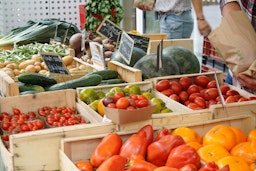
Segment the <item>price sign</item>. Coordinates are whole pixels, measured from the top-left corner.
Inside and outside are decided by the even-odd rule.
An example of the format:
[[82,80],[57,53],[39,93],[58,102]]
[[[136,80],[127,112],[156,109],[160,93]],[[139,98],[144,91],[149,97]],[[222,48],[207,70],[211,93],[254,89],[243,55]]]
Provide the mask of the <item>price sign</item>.
[[149,37],[142,36],[133,34],[129,34],[128,32],[128,34],[134,41],[134,47],[137,47],[143,50],[147,53],[148,48],[150,39]]
[[116,24],[111,21],[107,19],[104,19],[96,31],[98,34],[102,36],[110,39],[114,41],[114,42],[118,42],[120,36],[122,32],[122,29],[117,26]]
[[120,42],[119,48],[118,50],[122,57],[127,63],[127,64],[131,64],[130,63],[131,58],[134,45],[134,40],[125,32],[123,32],[121,37]]
[[63,62],[61,58],[58,54],[52,53],[41,53],[41,55],[45,63],[48,68],[48,71],[49,69],[50,73],[59,74],[69,74],[64,63]]
[[89,42],[90,50],[91,52],[93,65],[100,70],[106,69],[106,65],[104,56],[104,52],[103,45],[96,42]]

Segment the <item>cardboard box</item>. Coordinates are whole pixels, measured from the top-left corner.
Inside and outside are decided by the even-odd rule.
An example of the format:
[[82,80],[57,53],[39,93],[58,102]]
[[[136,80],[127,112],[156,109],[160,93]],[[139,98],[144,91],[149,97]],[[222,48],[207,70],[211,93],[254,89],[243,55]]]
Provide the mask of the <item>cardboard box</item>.
[[117,124],[123,124],[127,123],[143,121],[144,120],[150,119],[154,110],[156,104],[150,103],[150,105],[146,107],[142,108],[140,108],[133,110],[118,109],[106,107],[104,105],[104,109],[106,117],[112,120],[112,122],[116,123]]
[[79,113],[85,118],[90,121],[90,123],[82,124],[71,126],[51,128],[41,130],[22,133],[18,134],[14,134],[10,135],[10,148],[8,152],[2,141],[0,141],[0,152],[3,163],[7,171],[22,170],[30,171],[41,170],[59,170],[59,163],[58,150],[60,147],[60,139],[64,137],[71,137],[101,133],[107,131],[113,130],[116,127],[106,125],[104,129],[100,129],[96,130],[99,122],[101,126],[105,124],[101,122],[102,118],[94,114],[89,112],[77,101],[76,90],[63,90],[47,92],[31,95],[3,97],[0,98],[0,111],[3,112],[3,111],[11,113],[14,106],[18,108],[24,112],[33,111],[37,111],[38,108],[44,106],[75,106]]
[[[100,134],[102,135],[90,136],[85,136],[73,138],[63,138],[61,141],[61,149],[59,150],[60,160],[60,171],[78,171],[74,164],[74,162],[84,159],[85,160],[89,160],[93,150],[99,143],[103,137],[108,134]],[[153,129],[156,131],[164,127],[170,129],[173,129],[184,126],[191,128],[197,132],[202,136],[209,130],[214,126],[222,124],[222,125],[233,126],[239,128],[246,134],[255,127],[255,117],[247,115],[242,116],[226,117],[226,118],[210,120],[206,122],[202,121],[188,124],[180,124],[174,125],[170,124],[168,125],[164,125],[163,127],[157,128],[153,126]],[[122,132],[124,131],[117,132],[121,137],[125,141],[131,134],[135,133],[138,129],[127,132]]]

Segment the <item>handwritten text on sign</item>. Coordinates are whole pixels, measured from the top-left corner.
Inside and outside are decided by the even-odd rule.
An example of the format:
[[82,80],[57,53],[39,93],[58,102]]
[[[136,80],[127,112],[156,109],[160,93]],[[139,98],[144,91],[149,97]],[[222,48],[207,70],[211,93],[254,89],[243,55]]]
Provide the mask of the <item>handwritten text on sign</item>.
[[48,53],[46,54],[41,54],[44,61],[47,66],[49,71],[51,72],[49,73],[60,74],[68,74],[68,72],[64,63],[63,62],[61,58],[58,54],[52,54]]
[[118,40],[120,36],[121,32],[122,34],[122,29],[119,28],[116,24],[109,20],[108,19],[104,19],[100,25],[96,32],[101,35],[114,41],[114,42],[118,42]]
[[124,60],[125,60],[127,64],[130,64],[131,59],[132,55],[132,53],[134,45],[134,40],[125,32],[123,32],[121,37],[119,49],[119,52]]

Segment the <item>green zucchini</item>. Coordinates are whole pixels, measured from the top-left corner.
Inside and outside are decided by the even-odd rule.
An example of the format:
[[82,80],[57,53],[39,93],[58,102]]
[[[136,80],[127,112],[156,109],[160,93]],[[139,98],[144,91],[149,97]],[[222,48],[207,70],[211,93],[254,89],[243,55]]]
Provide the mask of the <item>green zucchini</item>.
[[44,87],[56,84],[58,82],[55,79],[42,74],[36,73],[23,73],[19,75],[18,76],[18,81],[28,84],[36,85],[40,85],[40,86]]
[[104,80],[114,79],[118,78],[118,72],[116,70],[106,69],[104,70],[95,71],[89,74],[89,75],[92,74],[97,74],[101,76],[103,81]]
[[104,85],[113,84],[118,84],[126,82],[125,81],[121,79],[117,78],[113,78],[115,79],[103,80],[102,80],[100,85]]
[[29,91],[44,92],[45,92],[45,91],[44,87],[43,87],[39,85],[25,84],[26,83],[21,84],[23,83],[19,83],[19,92]]
[[102,77],[100,75],[96,74],[89,74],[82,77],[75,79],[64,82],[58,83],[48,87],[47,90],[47,91],[51,91],[65,89],[74,89],[78,87],[82,87],[95,86],[100,84],[102,80]]

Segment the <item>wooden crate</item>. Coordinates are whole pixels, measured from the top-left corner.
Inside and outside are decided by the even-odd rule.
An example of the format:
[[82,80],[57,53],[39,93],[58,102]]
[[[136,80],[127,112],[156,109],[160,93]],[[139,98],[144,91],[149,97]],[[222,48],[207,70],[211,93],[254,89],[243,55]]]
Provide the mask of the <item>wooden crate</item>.
[[163,40],[167,39],[167,34],[160,33],[156,33],[154,34],[145,34],[141,35],[149,38],[150,38],[150,42],[152,40]]
[[127,82],[138,82],[142,81],[142,71],[138,69],[128,66],[117,61],[109,61],[108,64],[108,69],[116,70],[118,73],[120,78]]
[[113,130],[116,126],[108,125],[107,122],[103,129],[97,129],[98,126],[104,125],[104,123],[101,123],[102,118],[87,111],[80,103],[76,101],[76,90],[61,90],[59,91],[54,91],[36,94],[37,95],[30,95],[6,97],[0,98],[0,108],[1,112],[11,112],[13,107],[17,107],[24,112],[33,111],[37,111],[38,108],[46,105],[51,107],[56,106],[75,106],[79,113],[85,118],[90,121],[90,123],[82,124],[71,126],[51,128],[23,133],[10,135],[10,148],[8,152],[2,141],[0,141],[0,151],[2,160],[7,171],[22,170],[26,171],[45,170],[59,170],[59,161],[58,150],[60,147],[60,139],[64,137],[73,137],[78,136],[95,134]]
[[[59,150],[60,160],[60,171],[78,171],[74,164],[74,162],[84,159],[85,160],[89,160],[93,150],[101,140],[106,134],[100,134],[102,135],[87,136],[72,138],[63,138],[61,141],[61,149]],[[170,124],[168,125],[164,125],[164,127],[170,129],[174,129],[183,126],[189,127],[198,132],[202,136],[209,130],[214,126],[222,124],[223,125],[234,126],[241,129],[246,134],[255,127],[255,118],[248,115],[241,116],[237,116],[218,119],[193,123],[180,124],[174,125]],[[117,132],[122,138],[124,142],[131,134],[135,133],[138,129],[124,132],[122,131]],[[159,128],[153,127],[153,129],[157,131]]]
[[[163,40],[163,48],[170,46],[181,46],[186,48],[192,51],[193,53],[193,39],[165,39],[167,40]],[[147,53],[149,54],[152,53],[157,53],[157,48],[161,40],[154,40],[150,41]]]
[[19,89],[18,85],[8,74],[3,71],[0,70],[0,96],[4,97],[13,96],[19,95]]
[[[116,84],[112,85],[98,86],[84,87],[80,87],[76,89],[77,91],[78,96],[80,92],[85,88],[92,88],[96,91],[102,91],[106,93],[107,92],[111,89],[111,88],[116,87],[124,88],[125,86],[134,84],[138,86],[139,86],[142,91],[148,91],[152,93],[154,97],[158,97],[162,99],[166,104],[166,106],[172,110],[173,110],[172,114],[173,112],[184,113],[191,111],[193,110],[187,108],[182,105],[178,105],[175,103],[173,104],[171,100],[167,98],[162,98],[163,96],[162,94],[158,92],[153,90],[153,83],[150,81],[141,81],[143,82],[128,83]],[[161,117],[162,116],[167,114],[165,113],[163,114],[155,114]]]
[[[178,81],[178,79],[182,77],[187,76],[190,78],[192,78],[192,82],[193,81],[195,77],[201,75],[205,75],[214,80],[214,75],[216,72],[217,79],[220,85],[226,84],[224,82],[224,76],[223,72],[219,71],[214,72],[212,71],[213,72],[209,72],[190,74],[178,75],[159,77],[153,78],[154,88],[158,81],[165,79],[171,80]],[[256,101],[252,101],[248,102],[237,102],[232,104],[230,103],[225,105],[230,106],[240,106],[240,104],[243,104],[243,109],[251,109],[250,105],[251,106],[253,106],[256,102]],[[212,110],[210,111],[214,111],[215,110],[213,118],[214,117],[221,117],[221,115],[217,112],[220,107],[219,103],[215,105],[211,105],[211,109],[208,109],[196,110],[202,112]],[[255,95],[252,94],[244,90],[243,90],[231,85],[228,85],[230,88],[231,89],[235,90],[241,94],[239,95],[241,95],[248,98]],[[171,103],[176,103],[176,104],[178,107],[181,103],[172,100],[170,101],[174,101]],[[163,97],[161,98],[168,98],[168,97],[162,94]],[[248,113],[249,111],[250,110],[245,111]],[[226,116],[228,115],[224,115],[224,117]],[[249,105],[246,107],[244,106]],[[182,106],[184,106],[183,104]],[[215,109],[216,107],[216,111]]]

